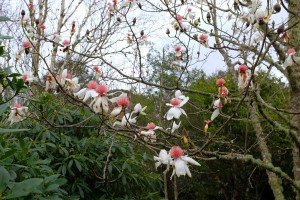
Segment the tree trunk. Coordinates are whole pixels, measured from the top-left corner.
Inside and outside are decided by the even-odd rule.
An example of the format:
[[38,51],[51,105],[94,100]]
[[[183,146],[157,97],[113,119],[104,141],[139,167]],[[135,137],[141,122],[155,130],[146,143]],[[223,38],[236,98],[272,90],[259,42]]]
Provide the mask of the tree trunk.
[[[294,25],[300,20],[299,16],[299,12],[300,8],[299,0],[288,0],[288,7],[291,12],[289,15],[289,19],[288,26],[292,28],[288,32],[290,38],[289,40],[289,44],[288,48],[294,48],[298,52],[296,56],[299,56],[300,46],[300,24]],[[290,90],[290,110],[296,112],[300,112],[300,65],[295,64],[292,66],[287,67],[287,73],[289,82]],[[294,178],[298,186],[300,186],[300,162],[299,149],[294,143],[293,148],[293,159],[294,165],[293,169],[294,173]],[[294,115],[291,120],[294,124],[298,126],[298,132],[297,134],[299,140],[300,138],[300,130],[299,132],[300,124],[300,115]],[[296,199],[300,200],[300,195],[298,192]]]
[[[272,162],[271,154],[268,148],[267,144],[265,140],[265,135],[261,126],[258,113],[257,110],[256,103],[253,103],[253,107],[251,109],[251,116],[250,116],[253,123],[254,129],[256,133],[258,145],[261,152],[263,162],[267,164]],[[273,193],[276,200],[282,200],[286,198],[284,198],[283,189],[281,183],[281,179],[275,174],[273,172],[267,171],[268,181]]]

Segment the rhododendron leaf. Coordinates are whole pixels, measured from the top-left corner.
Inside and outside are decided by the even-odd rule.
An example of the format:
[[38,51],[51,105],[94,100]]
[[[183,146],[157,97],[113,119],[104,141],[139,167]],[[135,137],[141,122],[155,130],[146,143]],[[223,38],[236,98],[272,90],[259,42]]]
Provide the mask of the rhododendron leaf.
[[0,116],[6,111],[9,106],[9,103],[5,103],[5,104],[0,105]]
[[0,192],[3,192],[7,186],[8,183],[10,178],[10,174],[9,173],[4,167],[0,166]]
[[6,196],[3,198],[8,199],[15,199],[24,196],[26,196],[32,192],[37,189],[38,186],[42,184],[43,180],[44,179],[38,178],[32,178],[15,184],[12,189],[10,193]]
[[10,133],[19,132],[23,132],[31,130],[29,129],[6,129],[0,128],[0,134]]

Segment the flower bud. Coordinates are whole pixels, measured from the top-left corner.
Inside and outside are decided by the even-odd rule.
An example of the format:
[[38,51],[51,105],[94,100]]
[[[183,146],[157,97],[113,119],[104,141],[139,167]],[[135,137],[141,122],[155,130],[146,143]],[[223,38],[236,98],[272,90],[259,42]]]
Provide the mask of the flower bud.
[[197,19],[195,20],[194,21],[194,25],[197,26],[199,25],[199,21],[201,20]]
[[281,6],[277,3],[275,4],[274,4],[273,8],[276,12],[277,13],[281,11]]
[[210,12],[208,12],[206,17],[208,22],[209,24],[211,20],[211,17]]
[[198,34],[194,34],[193,37],[193,39],[198,40]]
[[280,34],[284,32],[284,27],[285,29],[284,24],[283,22],[282,25],[279,26],[277,30],[277,33]]
[[169,35],[170,33],[170,31],[168,27],[166,30],[166,34]]

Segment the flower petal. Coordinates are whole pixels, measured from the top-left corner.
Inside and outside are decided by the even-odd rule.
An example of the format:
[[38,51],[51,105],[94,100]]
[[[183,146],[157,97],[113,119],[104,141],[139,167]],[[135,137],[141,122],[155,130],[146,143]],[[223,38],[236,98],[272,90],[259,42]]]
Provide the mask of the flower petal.
[[119,115],[122,110],[122,106],[117,106],[119,107],[115,107],[110,114],[110,115],[114,117],[118,115],[118,113]]
[[167,117],[166,115],[167,120],[172,120],[173,118],[178,119],[179,119],[179,118],[181,114],[180,108],[179,110],[177,107],[173,107],[171,108],[170,109],[167,113]]
[[220,111],[218,107],[217,109],[214,109],[216,110],[212,113],[211,117],[211,121],[213,121],[220,113]]
[[198,162],[191,158],[187,156],[181,156],[181,159],[184,160],[184,161],[197,166],[201,166]]

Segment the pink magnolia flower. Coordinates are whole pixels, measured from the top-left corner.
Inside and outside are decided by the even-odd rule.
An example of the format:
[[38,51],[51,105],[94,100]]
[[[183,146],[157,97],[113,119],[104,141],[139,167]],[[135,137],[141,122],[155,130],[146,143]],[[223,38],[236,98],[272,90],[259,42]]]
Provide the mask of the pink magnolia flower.
[[290,55],[294,55],[296,52],[294,48],[290,48],[289,50],[288,48],[288,54]]
[[188,165],[189,163],[195,165],[200,166],[200,164],[198,162],[191,158],[187,156],[184,156],[183,150],[180,147],[176,146],[175,146],[170,149],[169,154],[173,159],[174,160],[169,163],[172,165],[173,165],[173,172],[171,176],[171,180],[175,172],[178,177],[182,175],[185,176],[186,174],[190,177],[192,177],[190,170],[189,171]]
[[175,49],[175,56],[177,57],[181,57],[182,55],[181,47],[180,46],[176,46]]
[[288,67],[293,65],[293,64],[298,62],[300,61],[300,57],[295,56],[296,52],[294,48],[289,48],[287,54],[288,52],[288,55],[283,65],[284,67]]
[[43,24],[39,26],[41,30],[42,28],[43,30],[46,29],[46,26]]
[[91,102],[90,106],[93,110],[94,112],[98,113],[102,111],[103,110],[106,114],[109,110],[108,100],[109,102],[109,100],[107,96],[106,96],[108,92],[108,86],[104,84],[99,84],[96,88],[96,92],[99,94],[93,98],[95,99]]
[[119,115],[122,110],[123,107],[125,107],[129,106],[129,101],[128,97],[126,93],[122,93],[117,97],[112,98],[109,100],[113,103],[117,103],[119,105],[115,107],[110,114],[110,115],[114,117],[118,115]]
[[70,41],[68,40],[63,40],[62,44],[64,44],[62,45],[66,47],[70,46]]
[[218,100],[215,100],[213,107],[215,109],[211,116],[211,121],[213,121],[220,113],[221,108],[223,107],[222,103],[220,99],[216,99]]
[[175,118],[175,119],[179,119],[182,113],[183,114],[187,116],[186,112],[181,108],[184,104],[186,104],[189,99],[189,97],[185,97],[184,95],[178,95],[179,93],[181,94],[180,90],[176,91],[175,95],[177,95],[176,98],[171,99],[170,103],[165,104],[168,106],[171,106],[170,110],[167,112],[165,116],[166,116],[167,120],[171,120]]
[[216,81],[216,85],[219,87],[221,87],[227,82],[223,79],[219,79]]
[[67,90],[72,90],[74,92],[78,91],[80,87],[80,84],[78,83],[79,79],[77,77],[71,78],[71,74],[67,73],[67,69],[64,69],[59,77],[60,78],[57,78],[60,83],[64,88],[65,86]]
[[243,64],[239,66],[238,71],[241,73],[245,73],[248,69],[247,65]]
[[153,143],[156,142],[156,134],[154,130],[162,129],[161,127],[157,126],[152,122],[147,124],[146,129],[149,129],[146,131],[141,131],[141,135],[144,135],[144,139],[145,141],[149,141]]
[[123,96],[125,97],[120,98],[117,102],[118,105],[124,107],[128,107],[129,105],[129,101],[127,96]]
[[31,43],[28,41],[26,41],[22,43],[22,47],[26,49],[31,47]]
[[248,72],[247,73],[248,68],[247,65],[243,64],[241,65],[240,65],[238,69],[239,73],[238,80],[238,86],[240,89],[244,89],[249,83],[251,88],[253,85],[251,81],[250,83],[250,78],[251,78]]
[[179,15],[177,15],[176,19],[180,22],[183,20],[183,16]]
[[33,76],[32,72],[28,71],[25,71],[22,75],[22,77],[20,77],[24,80],[23,81],[28,83],[31,84],[32,82],[37,80],[37,78]]
[[76,96],[80,99],[83,99],[83,102],[87,101],[89,98],[93,98],[97,96],[98,94],[95,89],[96,89],[97,85],[98,85],[97,82],[93,81],[91,81],[87,84],[87,88],[84,88],[79,91],[73,95]]
[[201,34],[199,38],[200,42],[203,46],[208,47],[208,43],[207,45],[208,39],[208,35],[204,34]]
[[211,122],[211,120],[205,120],[204,132],[207,133],[209,126],[209,125]]
[[99,66],[96,65],[91,68],[96,72],[96,76],[101,76],[102,74],[101,70],[100,70]]

